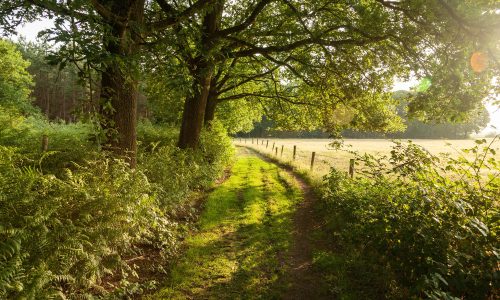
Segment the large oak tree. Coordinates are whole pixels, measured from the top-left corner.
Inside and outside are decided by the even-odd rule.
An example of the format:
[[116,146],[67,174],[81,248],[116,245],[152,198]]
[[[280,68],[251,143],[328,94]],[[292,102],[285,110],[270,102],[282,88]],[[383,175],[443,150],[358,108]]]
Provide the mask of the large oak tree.
[[[484,97],[491,93],[492,78],[499,73],[495,58],[498,53],[498,42],[494,37],[498,30],[497,4],[490,1],[479,1],[472,3],[465,1],[331,1],[327,0],[307,1],[280,0],[228,1],[219,0],[209,8],[161,33],[163,44],[159,45],[155,63],[161,60],[170,65],[171,74],[180,74],[183,80],[172,80],[176,84],[170,90],[185,97],[179,143],[180,148],[196,147],[202,126],[214,118],[217,107],[231,101],[246,101],[265,110],[267,114],[280,123],[333,129],[342,126],[370,129],[393,129],[399,126],[396,114],[396,106],[389,94],[395,77],[406,78],[412,74],[418,78],[426,78],[432,82],[428,89],[417,94],[410,102],[410,113],[423,119],[436,119],[459,118],[466,112],[476,109]],[[487,52],[491,59],[490,69],[476,74],[469,66],[469,57],[476,51]],[[157,1],[163,7],[173,6],[166,1]]]

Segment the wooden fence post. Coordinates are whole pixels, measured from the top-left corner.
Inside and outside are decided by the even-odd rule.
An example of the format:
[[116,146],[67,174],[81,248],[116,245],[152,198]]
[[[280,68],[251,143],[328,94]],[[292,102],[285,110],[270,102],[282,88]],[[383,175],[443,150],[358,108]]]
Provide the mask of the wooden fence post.
[[281,158],[283,155],[284,145],[282,145],[281,150]]
[[266,145],[266,149],[267,149],[269,144],[269,140],[267,140]]
[[312,172],[314,164],[315,160],[315,152],[312,152],[311,162],[310,169]]
[[350,159],[349,166],[349,175],[352,179],[354,175],[354,165],[355,161],[354,159]]
[[275,142],[273,142],[272,148],[272,152],[274,150],[275,146]]
[[296,145],[294,145],[293,150],[293,160],[295,160],[296,156]]
[[48,149],[48,136],[44,134],[43,136],[42,134],[41,144],[41,148],[43,152],[46,152]]
[[275,155],[277,158],[278,154],[278,147],[275,147]]

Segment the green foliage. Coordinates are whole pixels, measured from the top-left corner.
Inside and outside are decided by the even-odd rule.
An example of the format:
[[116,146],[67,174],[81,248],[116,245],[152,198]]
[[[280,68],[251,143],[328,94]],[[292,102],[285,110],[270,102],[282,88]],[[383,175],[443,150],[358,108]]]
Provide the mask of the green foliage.
[[161,146],[170,145],[174,144],[178,136],[178,132],[177,128],[169,126],[161,125],[154,123],[147,119],[143,119],[138,123],[137,132],[137,138],[140,144],[144,150],[150,151],[157,147]]
[[28,61],[24,60],[20,52],[17,50],[15,45],[8,41],[0,38],[0,105],[7,107],[14,107],[19,109],[24,112],[33,111],[29,100],[30,88],[32,84],[32,79],[30,75],[26,70],[29,65]]
[[146,232],[150,231],[151,220],[149,210],[154,209],[153,198],[148,193],[149,185],[145,176],[140,172],[130,170],[123,162],[104,159],[78,166],[74,172],[66,169],[64,177],[60,179],[50,174],[45,175],[33,167],[22,167],[19,161],[25,158],[8,148],[2,147],[0,151],[1,164],[0,173],[0,218],[2,242],[0,248],[2,254],[0,264],[2,272],[0,283],[0,297],[5,298],[42,298],[58,294],[80,294],[84,289],[97,288],[99,280],[113,271],[131,272],[121,260],[121,255],[131,251],[131,245]]
[[324,217],[333,233],[330,237],[339,250],[316,255],[317,266],[322,268],[333,289],[338,293],[363,298],[398,298],[427,297],[435,299],[452,298],[483,299],[493,296],[498,285],[498,264],[500,260],[498,245],[498,201],[500,194],[500,164],[494,158],[496,151],[483,140],[478,140],[476,146],[463,152],[475,155],[472,159],[461,158],[440,160],[417,145],[396,143],[390,157],[377,158],[367,155],[357,157],[361,175],[352,180],[334,169],[327,178],[323,192]]
[[[307,1],[290,0],[286,1],[221,1],[179,25],[161,33],[163,43],[159,43],[153,48],[160,54],[146,58],[154,71],[159,60],[168,67],[159,67],[161,75],[167,70],[170,86],[155,94],[167,99],[171,108],[180,108],[183,98],[197,96],[204,87],[198,80],[211,72],[209,92],[221,105],[234,101],[240,105],[242,98],[251,104],[255,114],[262,112],[280,128],[290,130],[327,129],[333,131],[346,128],[365,130],[390,131],[403,129],[402,119],[396,114],[397,103],[390,96],[394,78],[425,78],[423,86],[409,102],[409,114],[424,120],[461,120],[467,112],[478,108],[485,97],[495,95],[498,87],[494,80],[500,69],[493,63],[498,53],[498,4],[493,1],[329,1],[325,0]],[[478,51],[487,52],[492,62],[481,72],[475,72],[470,65],[471,54]],[[236,116],[235,120],[244,120],[250,114],[241,114],[241,110],[226,110],[217,108],[220,114]],[[172,5],[172,9],[183,7],[185,3],[180,1]],[[212,27],[202,26],[210,20]]]
[[91,73],[83,71],[88,68],[81,62],[76,62],[73,64],[62,63],[58,65],[51,61],[51,51],[54,51],[53,47],[45,41],[29,42],[21,37],[16,43],[16,45],[22,53],[24,58],[31,63],[27,69],[33,77],[33,85],[31,93],[33,100],[33,104],[37,107],[51,120],[59,119],[67,121],[83,120],[93,113],[95,109],[96,99],[88,99],[90,95],[89,90],[92,87],[94,94],[94,98],[100,92],[96,90],[96,84],[88,82],[94,80],[98,77]]
[[[202,133],[200,145],[199,149],[193,150],[182,150],[176,147],[171,143],[167,145],[153,148],[152,153],[144,155],[140,158],[140,168],[142,168],[150,181],[155,192],[162,207],[168,210],[174,205],[185,199],[190,190],[207,188],[212,184],[214,180],[221,176],[224,169],[229,163],[234,151],[230,140],[221,124],[215,121],[210,128]],[[149,137],[156,136],[152,127],[149,127]],[[152,139],[154,145],[159,144]]]
[[[54,122],[50,122],[44,117],[38,114],[32,114],[28,116],[23,116],[16,108],[7,108],[0,106],[0,145],[14,147],[34,161],[39,161],[43,171],[51,173],[56,173],[64,168],[72,166],[72,162],[76,162],[80,163],[87,159],[94,159],[97,155],[98,145],[94,144],[89,141],[93,128],[90,124],[80,123],[75,123],[67,124]],[[48,136],[48,152],[43,153],[41,148],[43,135]]]
[[[35,299],[55,297],[128,297],[154,287],[152,282],[141,283],[132,264],[125,259],[141,255],[145,248],[154,249],[162,255],[155,268],[178,253],[180,241],[186,232],[186,209],[191,214],[195,211],[188,202],[191,191],[209,187],[229,162],[233,150],[229,138],[220,124],[214,123],[211,130],[204,132],[199,149],[195,151],[182,151],[173,146],[173,129],[145,123],[140,125],[140,138],[144,145],[153,145],[148,148],[142,147],[139,167],[132,171],[125,162],[109,158],[106,153],[100,153],[97,146],[89,140],[92,127],[81,123],[74,124],[52,123],[39,116],[23,117],[15,109],[0,108],[0,209],[0,298],[22,298]],[[41,152],[41,134],[49,135],[49,148],[47,152]],[[119,282],[110,281],[111,278],[120,278]]]
[[234,153],[234,148],[225,128],[221,122],[213,121],[208,128],[203,129],[201,136],[198,162],[206,165],[206,169],[201,171],[202,176],[206,178],[205,181],[200,181],[201,185],[205,185],[209,182],[215,180],[214,173],[216,177],[221,174],[225,166],[229,164]]
[[241,100],[237,101],[231,101],[223,102],[218,105],[216,112],[216,118],[221,122],[228,132],[230,134],[234,134],[240,132],[250,132],[253,128],[254,122],[260,121],[262,117],[262,110],[255,106],[251,101],[245,100]]

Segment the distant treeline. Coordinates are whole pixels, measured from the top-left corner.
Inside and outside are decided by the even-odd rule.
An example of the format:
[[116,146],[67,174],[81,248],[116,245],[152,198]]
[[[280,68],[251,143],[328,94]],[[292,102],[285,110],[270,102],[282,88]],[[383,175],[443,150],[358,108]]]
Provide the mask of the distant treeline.
[[[456,139],[468,138],[471,134],[479,132],[486,127],[490,120],[488,112],[485,107],[483,107],[472,113],[469,120],[460,122],[434,123],[427,123],[417,120],[409,120],[406,116],[407,103],[404,99],[412,93],[405,91],[396,91],[393,96],[395,99],[399,99],[400,104],[397,110],[406,125],[406,129],[402,132],[391,132],[387,133],[377,132],[367,132],[351,130],[347,129],[343,130],[341,135],[346,138],[383,138],[406,139],[435,139],[439,138]],[[261,122],[255,124],[252,132],[239,134],[240,137],[266,137],[289,138],[326,138],[331,137],[331,134],[320,130],[308,131],[288,131],[274,129],[274,122],[264,116]]]

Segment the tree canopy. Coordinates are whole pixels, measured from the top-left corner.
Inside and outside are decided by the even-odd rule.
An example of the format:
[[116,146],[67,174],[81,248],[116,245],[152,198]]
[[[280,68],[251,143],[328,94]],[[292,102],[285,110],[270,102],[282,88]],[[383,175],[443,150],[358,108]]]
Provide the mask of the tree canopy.
[[[96,71],[101,89],[99,105],[103,131],[119,154],[135,153],[135,126],[138,86],[141,81],[150,96],[159,118],[180,124],[179,147],[184,148],[197,146],[202,128],[215,118],[225,120],[227,126],[247,130],[250,124],[264,114],[282,128],[338,131],[344,128],[389,131],[401,128],[402,121],[395,112],[398,104],[390,95],[394,79],[414,77],[425,81],[426,85],[408,100],[409,115],[424,120],[462,120],[468,112],[477,110],[484,98],[500,91],[494,78],[498,77],[499,29],[498,2],[485,0],[477,1],[440,0],[434,1],[389,1],[383,0],[349,1],[249,0],[235,1],[213,0],[186,1],[104,0],[57,2],[44,0],[2,2],[1,24],[10,31],[17,23],[39,17],[55,17],[55,29],[46,32],[60,44],[58,55],[52,57],[63,66],[69,62],[83,64]],[[474,62],[479,68],[471,68],[471,56]]]
[[[204,117],[214,118],[213,107],[232,101],[261,110],[283,128],[324,128],[332,130],[345,127],[373,130],[393,130],[402,127],[396,112],[397,103],[393,101],[390,92],[395,77],[404,78],[411,76],[427,79],[430,85],[409,99],[409,115],[425,120],[462,120],[467,112],[477,109],[485,97],[492,92],[492,79],[499,74],[495,59],[498,52],[498,44],[495,37],[498,15],[495,11],[496,4],[490,1],[475,2],[439,1],[336,1],[220,1],[209,9],[163,32],[158,37],[165,41],[152,49],[154,63],[163,62],[168,68],[152,69],[156,76],[165,71],[166,94],[178,99],[183,95],[188,98],[199,98],[197,103],[206,107]],[[487,52],[492,57],[490,67],[481,73],[475,72],[469,65],[470,56],[477,51]]]

